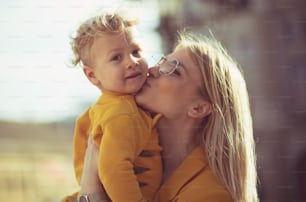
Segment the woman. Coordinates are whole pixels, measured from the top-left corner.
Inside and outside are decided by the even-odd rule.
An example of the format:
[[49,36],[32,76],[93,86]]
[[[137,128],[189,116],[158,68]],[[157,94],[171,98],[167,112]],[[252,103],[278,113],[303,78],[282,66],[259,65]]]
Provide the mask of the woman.
[[[190,35],[192,34],[181,34],[177,45],[172,53],[162,58],[156,66],[150,69],[148,78],[142,89],[136,96],[136,102],[145,109],[155,113],[161,113],[163,116],[157,124],[161,146],[163,147],[162,155],[163,163],[163,177],[162,184],[154,199],[161,202],[168,201],[233,201],[243,202],[258,201],[256,186],[257,179],[255,162],[254,141],[252,131],[252,124],[247,91],[244,79],[236,64],[218,42],[210,38]],[[96,169],[95,160],[98,151],[92,144],[89,148],[81,184],[81,193],[96,193],[101,197],[103,188],[99,184],[95,173]]]

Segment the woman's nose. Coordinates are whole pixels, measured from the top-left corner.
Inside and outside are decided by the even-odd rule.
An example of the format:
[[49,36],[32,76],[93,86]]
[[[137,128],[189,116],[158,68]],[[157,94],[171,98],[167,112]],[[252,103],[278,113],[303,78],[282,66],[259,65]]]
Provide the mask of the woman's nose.
[[148,72],[149,74],[149,76],[154,77],[156,78],[160,76],[159,71],[159,67],[158,66],[154,66],[154,67],[149,68]]

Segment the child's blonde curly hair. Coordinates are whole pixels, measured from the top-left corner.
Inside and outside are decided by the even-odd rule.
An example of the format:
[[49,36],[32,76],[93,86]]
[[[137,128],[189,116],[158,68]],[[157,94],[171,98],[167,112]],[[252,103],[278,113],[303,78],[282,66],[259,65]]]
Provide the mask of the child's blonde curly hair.
[[76,33],[76,37],[71,37],[71,45],[74,56],[72,60],[72,64],[76,66],[77,65],[90,65],[89,56],[90,50],[96,38],[100,37],[104,34],[117,34],[123,32],[127,28],[134,26],[138,24],[138,19],[131,19],[127,18],[123,15],[118,13],[103,13],[103,14],[95,16],[89,19],[80,25]]

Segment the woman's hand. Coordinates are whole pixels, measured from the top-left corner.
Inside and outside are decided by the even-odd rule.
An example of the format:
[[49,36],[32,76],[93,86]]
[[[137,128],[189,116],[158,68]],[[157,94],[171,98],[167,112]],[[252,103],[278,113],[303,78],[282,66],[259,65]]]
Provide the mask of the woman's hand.
[[104,199],[107,201],[108,197],[104,190],[103,186],[100,181],[99,179],[98,172],[98,160],[99,150],[97,146],[94,143],[91,137],[92,136],[89,136],[87,149],[86,152],[84,162],[84,166],[80,184],[81,190],[80,189],[80,194],[98,194],[102,196],[100,197]]

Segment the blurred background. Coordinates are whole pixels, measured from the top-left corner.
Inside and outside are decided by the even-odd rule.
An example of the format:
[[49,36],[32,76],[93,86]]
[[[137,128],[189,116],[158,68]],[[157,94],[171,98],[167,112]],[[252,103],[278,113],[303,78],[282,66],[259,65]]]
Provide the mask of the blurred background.
[[144,44],[145,54],[150,64],[154,64],[154,55],[171,52],[177,31],[183,28],[204,34],[213,33],[236,59],[242,68],[249,88],[254,125],[254,134],[256,139],[259,181],[258,187],[261,201],[273,202],[306,201],[306,11],[306,0],[300,0],[170,0],[137,0],[121,1],[112,0],[105,3],[98,1],[64,0],[43,1],[33,0],[9,0],[1,2],[0,9],[0,59],[1,63],[0,90],[0,200],[10,202],[51,202],[59,201],[64,196],[79,189],[73,175],[72,160],[72,141],[74,121],[99,95],[99,91],[87,82],[80,68],[72,68],[70,64],[71,55],[69,38],[81,22],[102,9],[116,9],[120,7],[127,7],[140,16],[141,20],[139,27]]

